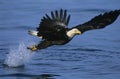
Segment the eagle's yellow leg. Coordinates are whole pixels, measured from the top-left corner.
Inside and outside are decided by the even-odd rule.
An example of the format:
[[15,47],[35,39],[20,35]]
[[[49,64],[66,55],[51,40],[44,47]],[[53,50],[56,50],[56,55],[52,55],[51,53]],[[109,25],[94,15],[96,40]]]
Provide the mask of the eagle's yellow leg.
[[38,49],[37,50],[37,45],[35,45],[31,47],[29,47],[27,48],[33,51],[37,51]]

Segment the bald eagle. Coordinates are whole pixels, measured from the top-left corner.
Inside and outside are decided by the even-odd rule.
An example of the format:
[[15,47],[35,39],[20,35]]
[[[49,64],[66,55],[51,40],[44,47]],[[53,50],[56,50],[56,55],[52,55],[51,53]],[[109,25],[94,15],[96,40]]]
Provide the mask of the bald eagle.
[[30,35],[37,36],[42,39],[41,40],[39,44],[31,46],[27,48],[33,51],[35,51],[39,49],[44,49],[50,46],[55,45],[63,45],[67,43],[72,40],[73,37],[77,35],[80,35],[87,31],[96,29],[100,29],[105,27],[110,24],[111,24],[116,20],[120,13],[120,10],[116,10],[104,13],[94,17],[94,18],[89,21],[82,24],[76,25],[75,27],[69,28],[68,29],[68,24],[70,19],[70,15],[67,14],[67,10],[64,10],[62,9],[58,11],[57,10],[53,12],[52,10],[51,12],[51,16],[47,16],[49,15],[47,14],[42,18],[40,23],[39,26],[36,31],[28,31]]

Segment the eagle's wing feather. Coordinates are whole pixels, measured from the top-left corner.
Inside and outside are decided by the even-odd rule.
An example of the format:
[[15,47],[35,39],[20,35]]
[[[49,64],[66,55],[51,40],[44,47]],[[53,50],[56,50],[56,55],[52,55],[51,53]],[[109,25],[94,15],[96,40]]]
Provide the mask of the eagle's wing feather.
[[41,21],[38,28],[37,27],[38,35],[38,36],[42,36],[44,40],[45,39],[46,39],[50,37],[56,37],[57,39],[57,35],[56,34],[60,31],[68,29],[68,24],[70,19],[70,15],[67,15],[67,10],[62,10],[62,9],[59,11],[56,10],[54,13],[52,10],[51,15],[52,16],[48,16],[47,14],[44,16],[43,17],[41,20]]
[[117,18],[120,14],[120,10],[114,10],[116,11],[107,12],[103,14],[101,14],[95,17],[89,21],[83,24],[78,25],[75,27],[73,28],[78,28],[81,32],[82,33],[86,31],[96,29],[100,29],[106,27],[108,25],[113,23]]

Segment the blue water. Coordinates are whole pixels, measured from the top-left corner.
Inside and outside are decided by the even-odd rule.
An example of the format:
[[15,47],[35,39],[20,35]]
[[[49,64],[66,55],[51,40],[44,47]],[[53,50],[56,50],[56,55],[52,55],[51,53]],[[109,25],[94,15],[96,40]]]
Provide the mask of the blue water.
[[104,29],[100,30],[96,30],[87,32],[80,36],[76,36],[72,41],[67,44],[63,46],[55,46],[47,48],[48,49],[41,50],[31,54],[31,51],[27,50],[26,47],[32,44],[40,42],[39,41],[39,39],[35,37],[28,35],[27,31],[31,29],[34,30],[38,25],[40,21],[40,20],[45,13],[48,13],[52,10],[67,9],[69,14],[72,16],[70,22],[69,26],[72,27],[79,24],[83,23],[89,20],[93,17],[101,13],[103,13],[107,11],[118,9],[120,9],[120,0],[65,0],[60,0],[62,1],[53,0],[47,1],[49,0],[0,0],[0,79],[119,79],[120,77],[120,22],[120,17],[112,24]]

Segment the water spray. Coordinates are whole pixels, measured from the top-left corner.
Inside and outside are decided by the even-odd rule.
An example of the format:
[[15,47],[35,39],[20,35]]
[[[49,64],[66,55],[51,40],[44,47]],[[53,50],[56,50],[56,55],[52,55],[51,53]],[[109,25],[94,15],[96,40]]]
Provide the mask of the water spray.
[[24,43],[20,43],[18,48],[16,49],[10,49],[10,52],[9,52],[5,61],[4,64],[9,67],[18,67],[23,66],[30,61],[33,56],[34,52],[33,54],[30,50],[25,49],[27,48]]

